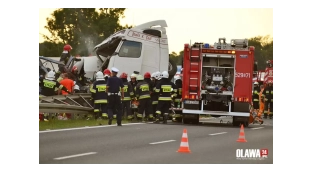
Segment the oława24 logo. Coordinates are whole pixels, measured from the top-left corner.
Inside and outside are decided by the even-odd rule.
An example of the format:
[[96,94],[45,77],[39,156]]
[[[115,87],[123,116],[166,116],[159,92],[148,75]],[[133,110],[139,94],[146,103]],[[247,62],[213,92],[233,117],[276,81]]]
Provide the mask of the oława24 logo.
[[263,160],[268,157],[268,149],[237,149],[236,152],[236,158],[239,160]]

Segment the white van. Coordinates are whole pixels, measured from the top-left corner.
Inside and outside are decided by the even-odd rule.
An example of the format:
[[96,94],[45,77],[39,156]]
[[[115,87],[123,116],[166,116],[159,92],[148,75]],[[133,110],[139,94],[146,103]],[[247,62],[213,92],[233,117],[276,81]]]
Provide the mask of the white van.
[[167,27],[167,24],[165,20],[156,20],[134,27],[134,28],[122,30],[117,32],[106,39],[101,43],[94,48],[96,52],[98,59],[102,61],[102,65],[101,67],[102,71],[107,68],[110,69],[113,67],[119,68],[120,73],[125,72],[129,75],[134,72],[138,72],[143,75],[146,71],[152,73],[158,71],[162,72],[163,71],[168,70],[169,74],[171,78],[176,74],[177,68],[176,64],[173,61],[169,60],[168,40],[165,27]]

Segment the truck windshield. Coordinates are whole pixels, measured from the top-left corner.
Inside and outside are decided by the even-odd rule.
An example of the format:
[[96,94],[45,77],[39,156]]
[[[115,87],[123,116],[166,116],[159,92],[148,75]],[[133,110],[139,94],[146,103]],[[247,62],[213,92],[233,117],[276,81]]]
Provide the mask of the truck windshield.
[[100,46],[97,50],[97,54],[105,57],[112,56],[112,55],[115,51],[119,44],[121,40],[121,38],[120,37],[117,37],[113,38],[108,42]]
[[141,56],[142,43],[141,42],[129,41],[124,41],[121,48],[120,47],[119,56],[121,57],[138,58]]

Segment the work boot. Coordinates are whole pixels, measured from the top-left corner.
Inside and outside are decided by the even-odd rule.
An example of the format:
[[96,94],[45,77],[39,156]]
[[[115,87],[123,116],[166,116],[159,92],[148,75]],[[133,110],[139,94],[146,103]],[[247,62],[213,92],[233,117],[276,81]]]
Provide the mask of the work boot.
[[164,115],[163,124],[167,124],[168,115]]
[[111,125],[112,123],[112,118],[109,118],[108,125]]
[[273,119],[273,116],[271,115],[270,114],[269,119]]
[[264,114],[264,117],[262,118],[267,119],[267,114]]

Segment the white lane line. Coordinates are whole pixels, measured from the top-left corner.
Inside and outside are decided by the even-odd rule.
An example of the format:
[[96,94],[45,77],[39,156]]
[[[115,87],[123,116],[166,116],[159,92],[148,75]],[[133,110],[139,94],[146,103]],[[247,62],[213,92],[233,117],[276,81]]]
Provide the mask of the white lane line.
[[250,128],[254,130],[265,128],[263,127],[258,127],[254,128]]
[[208,135],[213,135],[211,136],[216,135],[226,134],[228,132],[219,132],[221,133],[216,133],[210,134]]
[[61,160],[71,158],[84,156],[89,155],[95,154],[98,152],[88,152],[90,153],[85,153],[73,155],[67,156],[62,157],[54,158],[54,160]]
[[[105,125],[99,126],[85,127],[73,128],[61,129],[53,130],[39,131],[39,133],[45,133],[54,132],[69,131],[75,130],[88,129],[98,128],[109,127],[114,127],[118,125],[113,124],[115,125]],[[130,123],[126,124],[122,124],[123,126],[130,125],[147,124],[145,123]]]
[[164,143],[176,141],[177,140],[166,140],[168,141],[163,141],[150,143],[148,144],[152,144],[151,145]]

